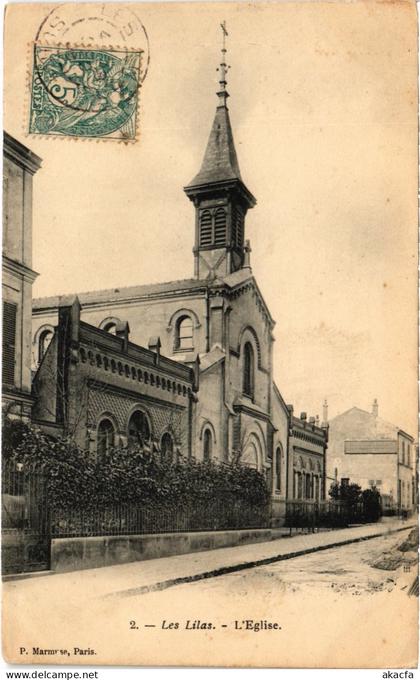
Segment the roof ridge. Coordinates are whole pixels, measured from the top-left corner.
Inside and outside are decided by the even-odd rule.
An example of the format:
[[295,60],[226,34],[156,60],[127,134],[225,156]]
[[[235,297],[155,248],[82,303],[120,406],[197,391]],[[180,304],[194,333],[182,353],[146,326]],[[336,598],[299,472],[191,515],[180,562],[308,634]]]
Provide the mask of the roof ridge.
[[37,297],[33,298],[33,302],[40,300],[44,300],[58,298],[74,297],[76,295],[80,297],[82,296],[99,294],[109,292],[123,292],[131,289],[146,288],[154,286],[160,286],[171,285],[188,281],[199,281],[193,277],[175,280],[151,283],[135,284],[119,287],[118,286],[114,287],[92,290],[94,291],[84,291],[76,293],[72,292],[66,293],[58,293],[50,295]]

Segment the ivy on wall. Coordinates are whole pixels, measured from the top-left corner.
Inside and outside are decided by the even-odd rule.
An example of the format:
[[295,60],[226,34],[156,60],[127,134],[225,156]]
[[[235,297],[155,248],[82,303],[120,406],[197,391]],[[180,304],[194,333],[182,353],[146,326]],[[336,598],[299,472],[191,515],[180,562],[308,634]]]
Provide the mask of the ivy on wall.
[[42,431],[18,421],[5,418],[3,425],[3,460],[34,466],[45,471],[49,506],[58,509],[109,507],[122,503],[133,503],[145,507],[176,507],[202,503],[208,500],[218,499],[225,504],[237,501],[246,501],[247,505],[261,507],[269,502],[269,491],[263,475],[258,471],[239,464],[220,464],[181,458],[175,463],[161,462],[157,456],[140,448],[116,448],[111,450],[105,460],[98,462],[69,439],[61,437],[51,438]]

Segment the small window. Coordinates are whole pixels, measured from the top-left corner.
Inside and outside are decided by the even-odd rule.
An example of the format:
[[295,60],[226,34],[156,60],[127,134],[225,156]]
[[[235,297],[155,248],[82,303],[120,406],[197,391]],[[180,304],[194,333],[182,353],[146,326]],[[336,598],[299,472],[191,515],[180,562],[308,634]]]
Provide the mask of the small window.
[[203,458],[204,462],[209,462],[212,457],[212,453],[213,443],[212,434],[209,428],[204,430],[203,441]]
[[187,316],[184,316],[179,319],[177,326],[175,347],[178,349],[191,350],[193,347],[193,323],[191,317]]
[[342,487],[349,486],[349,480],[350,482],[349,478],[342,478],[341,481],[341,485],[344,486]]
[[112,423],[109,419],[103,419],[99,424],[98,428],[97,441],[97,453],[99,459],[104,459],[110,450],[114,446],[114,442],[115,432],[114,427]]
[[103,328],[105,331],[115,335],[116,333],[116,323],[114,322],[110,322],[106,324],[105,324]]
[[254,351],[251,343],[247,342],[244,347],[243,374],[243,393],[248,396],[252,398],[254,397]]
[[280,491],[281,489],[281,448],[277,447],[275,455],[275,490]]
[[166,432],[162,437],[161,444],[161,457],[162,463],[167,463],[169,464],[173,462],[174,446],[174,442],[172,437],[170,433]]

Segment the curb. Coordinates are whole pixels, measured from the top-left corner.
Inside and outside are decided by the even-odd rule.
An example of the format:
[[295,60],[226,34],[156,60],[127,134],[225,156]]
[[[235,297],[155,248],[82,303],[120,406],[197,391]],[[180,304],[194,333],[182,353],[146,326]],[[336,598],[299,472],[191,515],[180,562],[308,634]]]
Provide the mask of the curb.
[[102,596],[104,598],[113,598],[130,597],[163,590],[180,585],[220,576],[253,568],[291,559],[305,555],[351,544],[361,542],[415,528],[417,524],[411,524],[406,526],[397,528],[374,534],[335,542],[325,545],[307,548],[288,553],[276,555],[258,560],[222,567],[209,571],[199,573],[193,575],[164,580],[153,584],[135,587],[124,590],[108,593]]

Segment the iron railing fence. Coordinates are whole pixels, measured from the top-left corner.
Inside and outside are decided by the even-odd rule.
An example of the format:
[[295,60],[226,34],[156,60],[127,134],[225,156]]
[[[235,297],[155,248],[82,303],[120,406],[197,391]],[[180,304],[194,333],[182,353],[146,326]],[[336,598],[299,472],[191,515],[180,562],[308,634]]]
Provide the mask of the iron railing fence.
[[49,521],[46,477],[42,468],[35,465],[28,465],[24,466],[14,460],[2,462],[2,539],[1,546],[2,574],[11,574],[34,571],[38,571],[49,568],[50,554]]
[[359,524],[368,521],[372,521],[366,518],[364,510],[363,503],[357,503],[351,506],[342,501],[326,500],[322,501],[304,500],[286,501],[286,517],[285,526],[292,528],[306,528],[310,529],[321,528],[336,528],[349,526],[351,524]]
[[30,529],[35,528],[39,533],[48,534],[48,506],[46,476],[42,468],[35,465],[22,465],[13,460],[3,462],[1,483],[2,499],[2,529]]
[[143,507],[130,504],[121,504],[111,507],[95,507],[91,509],[74,509],[52,510],[50,514],[51,538],[139,534],[149,534],[200,531],[209,531],[266,528],[270,526],[270,505],[254,506],[244,501],[236,500],[227,503],[221,499],[203,500],[198,506],[190,504],[185,506],[164,507],[160,506]]

